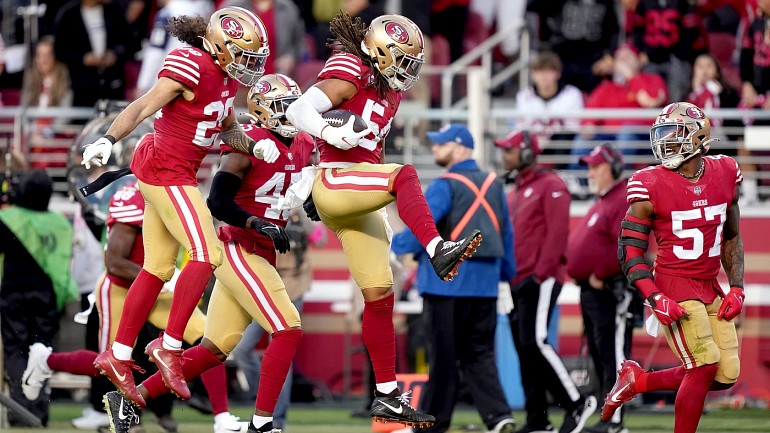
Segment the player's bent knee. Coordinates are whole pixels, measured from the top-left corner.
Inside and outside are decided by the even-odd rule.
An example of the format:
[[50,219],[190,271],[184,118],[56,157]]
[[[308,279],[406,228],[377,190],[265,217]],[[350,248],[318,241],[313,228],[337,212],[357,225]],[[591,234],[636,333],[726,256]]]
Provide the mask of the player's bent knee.
[[222,361],[226,360],[228,355],[223,352],[215,343],[208,339],[203,337],[199,345],[213,354]]
[[714,380],[711,385],[710,390],[711,391],[721,391],[729,389],[733,387],[735,383],[736,382],[728,383],[723,383],[716,380]]
[[214,347],[226,358],[228,357],[235,347],[240,341],[242,337],[242,333],[232,333],[234,334],[222,335],[217,337],[210,340],[206,337],[204,337],[204,341],[209,341],[212,346]]
[[365,301],[368,302],[376,301],[384,298],[388,296],[392,293],[392,286],[384,286],[380,287],[370,287],[361,289]]
[[715,380],[721,383],[731,384],[736,382],[740,374],[740,360],[737,354],[737,349],[734,353],[722,352],[722,356],[719,362],[719,366]]
[[145,263],[145,270],[149,273],[155,276],[164,282],[168,282],[172,278],[174,274],[176,269],[173,265],[169,266],[159,267],[155,266],[151,266]]
[[209,260],[211,264],[215,269],[222,265],[223,259],[224,254],[222,249],[219,245],[215,245],[210,247],[209,252]]

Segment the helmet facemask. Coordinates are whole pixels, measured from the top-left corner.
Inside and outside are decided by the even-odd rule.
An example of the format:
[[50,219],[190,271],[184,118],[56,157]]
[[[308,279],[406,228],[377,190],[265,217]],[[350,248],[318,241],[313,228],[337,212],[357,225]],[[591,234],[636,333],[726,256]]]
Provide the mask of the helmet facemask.
[[225,66],[225,70],[229,76],[246,86],[253,86],[264,74],[266,61],[269,54],[269,48],[262,46],[257,52],[245,51],[236,44],[229,43],[225,45],[234,60]]
[[651,147],[655,158],[665,167],[669,169],[676,169],[689,159],[699,153],[707,153],[710,142],[717,140],[710,138],[702,141],[700,146],[696,145],[694,138],[703,130],[704,126],[701,122],[695,121],[683,122],[662,123],[654,125],[650,131],[650,135]]
[[381,71],[386,78],[392,89],[399,91],[405,91],[411,88],[419,79],[419,72],[424,62],[424,57],[421,52],[419,57],[406,53],[398,46],[393,45],[388,47],[393,64]]
[[[247,96],[248,115],[256,123],[286,138],[293,138],[298,132],[297,128],[287,120],[286,115],[287,108],[300,97],[302,93],[297,83],[285,76],[278,74],[272,74],[264,77],[250,90]],[[260,90],[266,92],[261,94]]]

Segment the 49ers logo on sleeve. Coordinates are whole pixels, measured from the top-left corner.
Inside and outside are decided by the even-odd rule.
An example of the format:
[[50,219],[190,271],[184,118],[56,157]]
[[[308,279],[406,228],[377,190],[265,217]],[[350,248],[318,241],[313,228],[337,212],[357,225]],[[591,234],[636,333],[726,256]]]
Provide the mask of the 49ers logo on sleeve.
[[242,26],[238,20],[232,17],[224,17],[221,21],[221,26],[224,32],[230,37],[236,39],[242,38],[244,34],[244,30]]
[[390,22],[385,27],[386,32],[396,43],[403,43],[407,42],[409,37],[408,33],[404,27],[400,23]]
[[256,89],[258,93],[265,94],[269,91],[271,90],[271,86],[269,82],[265,81],[260,81],[257,85]]

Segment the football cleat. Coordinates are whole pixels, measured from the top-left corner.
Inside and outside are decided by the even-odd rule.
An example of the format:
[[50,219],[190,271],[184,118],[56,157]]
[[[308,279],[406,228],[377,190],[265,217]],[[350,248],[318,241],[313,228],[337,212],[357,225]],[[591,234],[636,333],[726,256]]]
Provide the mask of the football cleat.
[[129,360],[125,361],[115,358],[112,349],[108,350],[99,354],[94,361],[94,366],[114,384],[121,393],[141,408],[146,406],[146,402],[138,390],[134,381],[133,374],[133,370],[138,370],[141,374],[145,372],[142,368],[136,365],[133,360]]
[[403,424],[407,426],[421,428],[428,428],[435,423],[435,417],[417,411],[409,405],[411,390],[400,395],[397,389],[389,394],[382,394],[375,391],[375,396],[370,413],[373,420],[384,423],[393,422]]
[[53,372],[47,364],[47,360],[53,349],[38,342],[31,345],[29,350],[27,366],[22,377],[22,390],[26,398],[31,401],[37,400],[44,383],[48,379],[52,376]]
[[498,422],[492,429],[487,432],[489,433],[515,433],[516,429],[515,421],[509,417]]
[[581,432],[590,416],[597,410],[597,399],[593,396],[589,396],[584,399],[583,404],[572,411],[565,414],[564,421],[558,432],[560,433],[577,433]]
[[74,428],[84,430],[97,430],[103,427],[108,431],[109,422],[109,418],[107,414],[96,410],[90,407],[86,407],[82,412],[82,416],[74,419],[71,422]]
[[214,427],[214,433],[245,433],[251,430],[248,430],[251,423],[249,422],[243,422],[237,417],[230,414],[224,419],[220,420],[220,422],[215,422]]
[[162,337],[158,337],[147,345],[145,351],[151,361],[157,365],[158,369],[161,374],[164,384],[178,397],[185,400],[189,399],[191,395],[182,371],[183,349],[173,350],[162,347]]
[[103,400],[109,419],[109,428],[112,433],[129,433],[132,427],[139,424],[139,415],[136,407],[133,402],[117,391],[111,391],[104,395]]
[[640,374],[645,372],[637,362],[630,360],[625,360],[622,364],[615,384],[610,392],[605,398],[604,405],[602,409],[601,418],[602,421],[609,421],[617,409],[623,404],[631,400],[637,393],[635,390],[635,383]]
[[258,429],[254,426],[252,422],[248,422],[248,428],[247,433],[282,433],[282,429],[274,428],[272,422],[267,423]]
[[457,274],[459,265],[466,259],[471,257],[482,241],[482,233],[478,230],[473,230],[468,236],[457,241],[444,241],[438,244],[434,255],[430,260],[437,275],[444,281],[452,281]]

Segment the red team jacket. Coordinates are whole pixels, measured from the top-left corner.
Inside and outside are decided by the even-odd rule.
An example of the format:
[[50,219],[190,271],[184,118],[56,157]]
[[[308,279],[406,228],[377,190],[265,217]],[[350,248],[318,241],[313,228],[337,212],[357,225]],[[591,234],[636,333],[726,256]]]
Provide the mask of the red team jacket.
[[650,201],[654,209],[653,229],[658,247],[657,256],[653,270],[656,285],[661,292],[676,302],[687,300],[699,300],[706,304],[711,304],[721,291],[716,278],[720,269],[721,243],[723,239],[723,227],[728,209],[735,198],[736,188],[743,180],[740,169],[734,159],[721,155],[703,157],[705,167],[703,175],[695,184],[675,172],[659,165],[637,171],[628,181],[627,200],[629,204],[639,201]]
[[193,47],[186,47],[169,52],[157,77],[167,77],[184,84],[194,90],[195,96],[192,101],[187,101],[180,95],[167,104],[156,113],[154,125],[155,133],[147,135],[138,145],[131,164],[131,169],[138,179],[145,183],[158,186],[185,185],[197,185],[196,173],[221,129],[221,121],[233,111],[233,103],[239,83],[228,76],[211,58],[207,52]]
[[[142,266],[144,259],[143,239],[141,229],[143,222],[145,204],[144,199],[135,181],[118,190],[110,201],[108,211],[108,218],[106,222],[108,236],[115,223],[121,223],[136,227],[139,229],[138,233],[132,246],[128,258],[132,262]],[[107,276],[112,283],[125,288],[129,288],[133,282],[107,273]]]
[[378,71],[373,71],[356,56],[346,53],[339,53],[331,56],[318,76],[317,81],[333,78],[347,81],[355,85],[358,90],[354,96],[335,108],[341,110],[348,110],[358,114],[366,121],[372,131],[359,146],[348,150],[342,150],[328,144],[322,139],[318,139],[321,163],[335,162],[368,163],[376,164],[380,162],[384,140],[390,130],[393,119],[398,109],[402,96],[401,92],[389,90],[389,100],[380,98],[372,85]]
[[[301,171],[309,162],[314,150],[314,141],[308,133],[298,133],[289,148],[275,137],[271,131],[250,124],[241,125],[247,135],[255,141],[270,139],[275,142],[280,152],[278,159],[273,163],[268,163],[261,159],[248,155],[251,162],[251,168],[244,177],[240,188],[235,198],[236,203],[250,214],[284,227],[286,226],[289,214],[288,210],[278,211],[277,206],[279,198],[283,196],[292,183],[298,181],[301,175]],[[233,241],[239,244],[247,251],[262,256],[275,266],[276,254],[274,245],[271,239],[258,233],[252,229],[225,225],[219,229],[218,236],[225,243]],[[236,151],[223,143],[220,144],[222,152],[234,152]]]

